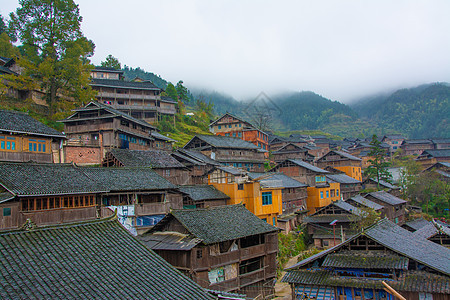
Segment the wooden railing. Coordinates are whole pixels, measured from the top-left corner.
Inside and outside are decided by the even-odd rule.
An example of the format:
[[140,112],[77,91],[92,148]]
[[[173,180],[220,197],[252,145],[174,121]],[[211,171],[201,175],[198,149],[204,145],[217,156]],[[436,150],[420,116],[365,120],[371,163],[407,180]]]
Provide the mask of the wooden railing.
[[213,268],[216,266],[233,263],[234,262],[238,262],[239,260],[239,254],[240,254],[238,250],[234,251],[233,251],[216,255],[210,255],[209,258],[211,267]]
[[240,285],[242,286],[251,284],[259,281],[264,280],[265,276],[264,269],[260,269],[255,271],[240,275],[239,277],[240,279]]

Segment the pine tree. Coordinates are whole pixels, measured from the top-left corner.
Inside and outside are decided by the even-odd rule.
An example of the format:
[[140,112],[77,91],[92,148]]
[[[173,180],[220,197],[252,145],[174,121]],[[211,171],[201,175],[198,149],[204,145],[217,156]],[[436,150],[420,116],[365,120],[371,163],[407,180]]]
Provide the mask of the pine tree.
[[371,164],[364,174],[370,178],[376,177],[377,179],[378,191],[380,188],[380,180],[385,180],[383,181],[391,182],[392,176],[387,170],[389,164],[384,160],[387,154],[387,150],[381,147],[381,143],[378,139],[376,135],[374,134],[370,143],[371,147],[371,151],[367,155],[373,159],[368,160]]
[[121,64],[118,59],[113,56],[110,54],[106,57],[105,61],[102,61],[101,64],[102,67],[107,67],[112,68],[118,70],[122,69],[121,68]]

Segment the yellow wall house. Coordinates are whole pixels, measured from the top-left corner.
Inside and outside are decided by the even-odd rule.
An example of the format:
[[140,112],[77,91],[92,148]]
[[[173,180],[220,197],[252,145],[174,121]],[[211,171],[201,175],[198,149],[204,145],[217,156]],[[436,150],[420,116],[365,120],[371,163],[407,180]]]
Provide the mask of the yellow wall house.
[[277,226],[277,216],[282,214],[282,188],[265,188],[261,187],[260,183],[257,179],[252,181],[248,177],[246,171],[231,167],[219,167],[209,174],[208,179],[208,183],[224,193],[230,197],[227,203],[231,205],[240,203],[244,204],[247,209],[261,219],[272,225]]
[[[341,196],[340,193],[340,183],[334,182],[330,182],[326,183],[324,178],[324,185],[319,185],[308,187],[307,190],[308,195],[307,199],[308,215],[312,214],[321,208],[326,206],[334,202],[339,200]],[[316,177],[321,177],[320,175]]]

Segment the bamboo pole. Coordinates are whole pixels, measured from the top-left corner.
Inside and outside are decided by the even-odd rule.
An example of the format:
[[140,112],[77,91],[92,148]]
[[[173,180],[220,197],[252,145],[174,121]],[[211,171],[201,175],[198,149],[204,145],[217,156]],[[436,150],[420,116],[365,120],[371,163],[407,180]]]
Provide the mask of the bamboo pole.
[[382,283],[386,288],[387,291],[392,294],[396,297],[401,300],[406,300],[406,298],[405,298],[400,294],[396,291],[384,281],[382,281]]

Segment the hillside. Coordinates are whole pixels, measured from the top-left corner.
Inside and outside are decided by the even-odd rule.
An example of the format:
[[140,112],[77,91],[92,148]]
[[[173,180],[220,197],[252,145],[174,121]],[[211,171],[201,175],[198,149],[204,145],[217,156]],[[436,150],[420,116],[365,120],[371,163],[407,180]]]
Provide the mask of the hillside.
[[412,138],[443,137],[450,138],[450,126],[449,122],[450,110],[450,85],[443,83],[435,83],[437,84],[422,85],[414,88],[398,90],[389,95],[376,96],[369,99],[365,99],[355,102],[351,106],[363,119],[376,124],[384,130],[396,130]]

